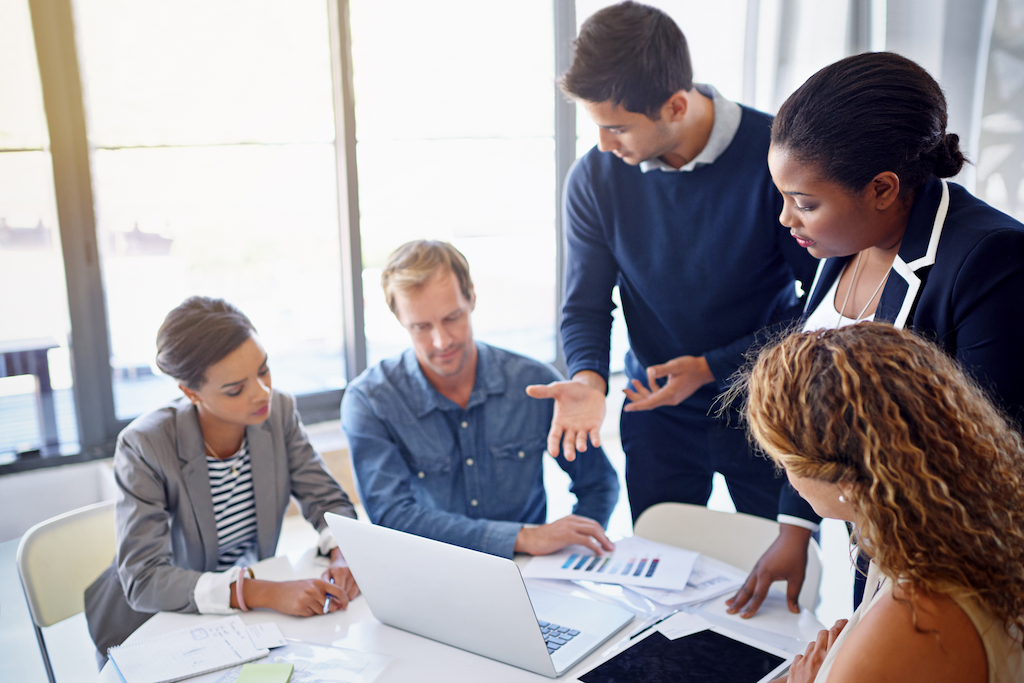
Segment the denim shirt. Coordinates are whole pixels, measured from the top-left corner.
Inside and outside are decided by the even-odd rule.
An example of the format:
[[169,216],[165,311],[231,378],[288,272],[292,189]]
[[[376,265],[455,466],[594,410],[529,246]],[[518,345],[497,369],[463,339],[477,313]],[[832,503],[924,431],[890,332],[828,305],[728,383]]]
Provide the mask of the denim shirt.
[[[342,403],[342,426],[348,438],[360,498],[373,523],[496,555],[512,557],[517,535],[524,524],[543,524],[546,520],[546,498],[543,484],[542,465],[555,402],[530,398],[524,391],[529,384],[543,384],[562,379],[549,365],[479,342],[475,384],[465,409],[440,394],[424,377],[412,348],[367,370],[347,387]],[[619,496],[618,476],[602,450],[591,447],[570,463],[560,456],[556,461],[572,478],[570,490],[578,498],[573,512],[606,525]]]

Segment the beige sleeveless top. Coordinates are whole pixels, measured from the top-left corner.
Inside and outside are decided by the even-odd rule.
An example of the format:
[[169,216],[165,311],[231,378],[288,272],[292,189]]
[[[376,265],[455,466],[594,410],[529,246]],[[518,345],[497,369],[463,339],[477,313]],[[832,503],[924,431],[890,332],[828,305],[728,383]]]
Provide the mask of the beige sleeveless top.
[[[1008,635],[1000,623],[996,620],[981,606],[969,599],[955,599],[957,603],[973,623],[982,640],[988,665],[988,683],[1024,683],[1024,649]],[[865,599],[855,612],[827,655],[815,679],[815,683],[825,683],[840,649],[849,635],[868,611],[892,590],[892,581],[880,571],[875,563],[871,561],[866,583]]]

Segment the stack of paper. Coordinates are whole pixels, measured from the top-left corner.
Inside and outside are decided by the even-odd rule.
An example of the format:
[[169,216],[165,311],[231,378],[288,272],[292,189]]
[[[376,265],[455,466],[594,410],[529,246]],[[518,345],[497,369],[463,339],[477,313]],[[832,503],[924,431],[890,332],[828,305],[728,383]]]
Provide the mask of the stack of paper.
[[702,555],[697,559],[684,590],[662,590],[639,586],[630,586],[630,589],[661,604],[673,606],[692,604],[705,601],[738,590],[747,577],[747,573],[721,561]]
[[685,588],[699,554],[694,552],[655,542],[634,536],[617,541],[614,552],[599,555],[581,546],[572,546],[554,554],[532,558],[523,571],[524,578],[583,580],[657,589],[680,590]]
[[267,648],[256,648],[240,617],[232,616],[173,632],[154,638],[110,648],[108,654],[123,681],[127,683],[170,683],[213,671],[235,666],[269,655]]

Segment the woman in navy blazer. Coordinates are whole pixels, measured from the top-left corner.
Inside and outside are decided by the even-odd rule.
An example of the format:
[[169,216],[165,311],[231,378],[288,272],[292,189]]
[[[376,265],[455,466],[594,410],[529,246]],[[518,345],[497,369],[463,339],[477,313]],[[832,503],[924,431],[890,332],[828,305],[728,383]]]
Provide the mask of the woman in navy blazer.
[[[785,203],[780,219],[800,245],[821,260],[805,309],[805,330],[846,325],[865,320],[888,321],[898,328],[908,328],[936,342],[976,378],[1019,430],[1024,411],[1024,225],[979,200],[962,187],[944,180],[957,174],[965,162],[956,134],[946,133],[946,102],[939,84],[918,64],[893,53],[868,53],[844,59],[817,72],[786,101],[773,123],[769,168]],[[755,613],[773,580],[787,579],[790,609],[795,610],[805,571],[807,542],[820,517],[787,485],[780,501],[780,536],[761,559],[729,608],[734,612],[747,605],[743,617]]]

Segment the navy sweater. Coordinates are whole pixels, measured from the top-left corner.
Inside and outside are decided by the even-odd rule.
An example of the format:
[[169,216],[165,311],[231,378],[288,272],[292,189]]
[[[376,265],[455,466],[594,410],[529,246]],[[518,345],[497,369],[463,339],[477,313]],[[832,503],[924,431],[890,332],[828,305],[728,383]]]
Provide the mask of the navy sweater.
[[718,384],[704,386],[682,405],[706,414],[719,391],[742,362],[758,330],[770,324],[791,322],[801,315],[793,284],[796,277],[809,289],[817,263],[778,222],[783,200],[771,181],[767,165],[771,117],[744,106],[741,122],[733,141],[714,163],[686,172],[641,171],[610,154],[591,149],[571,170],[566,187],[566,227],[568,246],[565,300],[561,330],[570,376],[584,369],[608,376],[613,285],[618,284],[631,347],[625,361],[631,378],[645,379],[645,367],[685,355],[705,356]]

